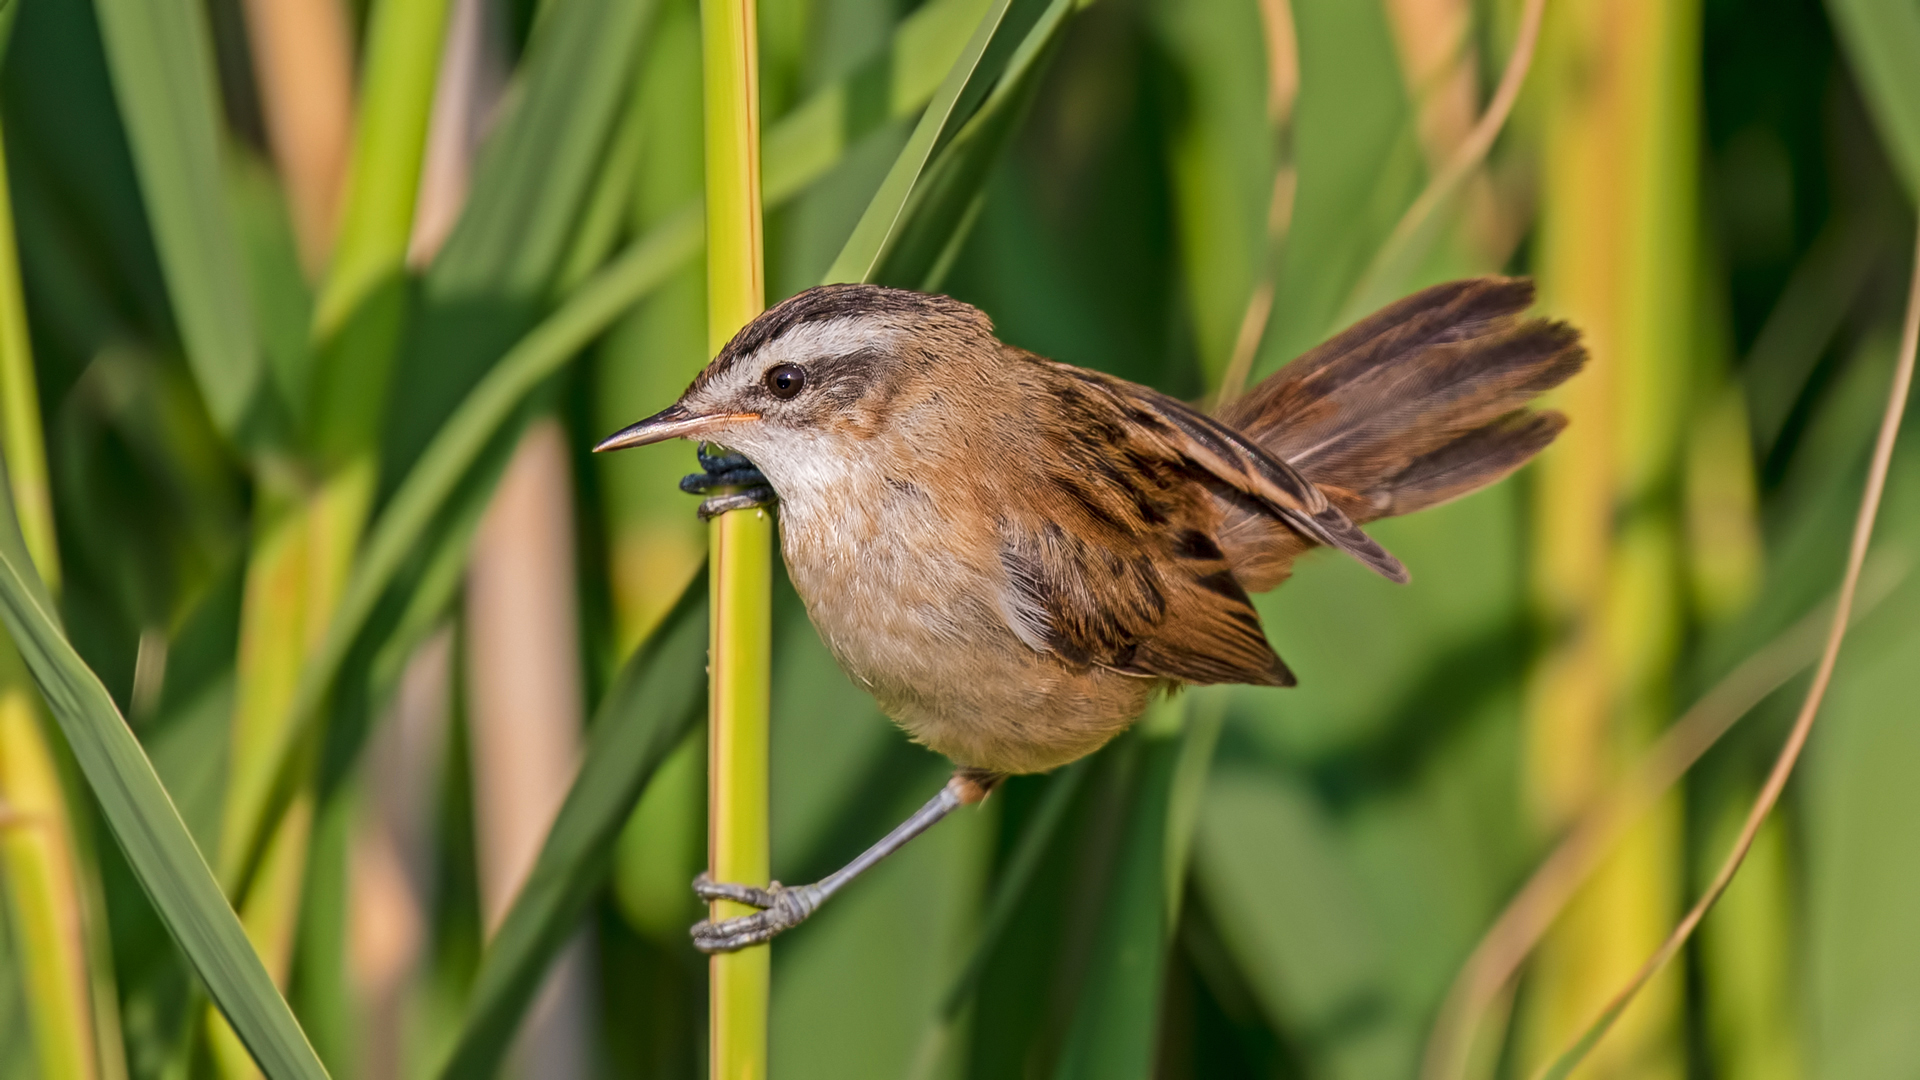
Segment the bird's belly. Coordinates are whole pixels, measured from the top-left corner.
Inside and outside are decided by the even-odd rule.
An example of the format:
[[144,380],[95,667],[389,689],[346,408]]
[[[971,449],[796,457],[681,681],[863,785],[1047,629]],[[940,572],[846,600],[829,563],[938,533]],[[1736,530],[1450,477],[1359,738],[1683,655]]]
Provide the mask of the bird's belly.
[[848,542],[845,532],[830,540],[832,551],[789,532],[784,544],[791,578],[821,636],[847,673],[874,696],[886,713],[917,740],[963,765],[1006,773],[1048,771],[1098,749],[1137,718],[1160,682],[1093,668],[1076,668],[1026,646],[1008,627],[993,599],[999,586],[989,570],[946,558],[941,544],[923,546],[895,536],[874,545]]

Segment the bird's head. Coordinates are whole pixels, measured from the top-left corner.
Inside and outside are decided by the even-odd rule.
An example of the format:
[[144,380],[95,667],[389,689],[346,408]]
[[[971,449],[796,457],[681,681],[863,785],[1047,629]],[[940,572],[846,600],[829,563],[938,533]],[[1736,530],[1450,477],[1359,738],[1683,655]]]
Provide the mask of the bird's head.
[[977,308],[949,298],[874,285],[825,285],[802,292],[763,313],[736,334],[673,405],[610,436],[595,448],[599,452],[679,438],[712,441],[747,455],[786,499],[795,487],[860,454],[862,444],[912,422],[913,415],[978,393],[992,380],[997,348],[990,321]]

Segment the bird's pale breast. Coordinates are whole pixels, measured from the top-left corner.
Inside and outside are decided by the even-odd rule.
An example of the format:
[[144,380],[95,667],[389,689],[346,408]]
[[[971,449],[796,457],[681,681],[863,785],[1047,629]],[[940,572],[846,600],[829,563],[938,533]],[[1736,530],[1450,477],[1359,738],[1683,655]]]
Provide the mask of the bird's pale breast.
[[967,534],[967,529],[990,529],[992,518],[971,507],[944,504],[923,484],[870,467],[853,469],[836,483],[782,495],[782,538],[790,575],[818,631],[841,664],[912,737],[963,765],[1010,773],[1045,771],[1089,753],[1128,727],[1160,682],[1066,663],[1023,642],[1007,624],[999,598],[1007,586],[995,536]]

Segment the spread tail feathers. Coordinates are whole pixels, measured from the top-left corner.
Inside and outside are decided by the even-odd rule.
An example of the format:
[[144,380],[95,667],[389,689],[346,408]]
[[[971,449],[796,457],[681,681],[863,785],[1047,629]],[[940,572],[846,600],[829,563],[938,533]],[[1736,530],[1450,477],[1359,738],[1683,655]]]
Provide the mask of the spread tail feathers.
[[[1552,441],[1567,421],[1560,413],[1526,411],[1528,401],[1578,372],[1586,357],[1577,332],[1565,323],[1520,317],[1533,301],[1533,285],[1526,279],[1486,277],[1440,284],[1390,305],[1297,359],[1222,410],[1217,418],[1313,482],[1356,523],[1407,513],[1463,496],[1511,473]],[[1219,536],[1238,577],[1250,592],[1271,588],[1289,573],[1291,561],[1314,541],[1268,518],[1233,509]]]

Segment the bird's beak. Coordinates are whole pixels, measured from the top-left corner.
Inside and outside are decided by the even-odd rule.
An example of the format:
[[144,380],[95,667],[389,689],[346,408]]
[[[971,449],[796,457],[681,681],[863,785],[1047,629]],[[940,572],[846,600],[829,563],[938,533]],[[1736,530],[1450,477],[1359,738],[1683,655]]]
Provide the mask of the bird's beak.
[[702,438],[720,428],[761,418],[759,413],[725,413],[710,415],[695,415],[679,403],[612,434],[593,448],[595,453],[650,444],[676,438]]

